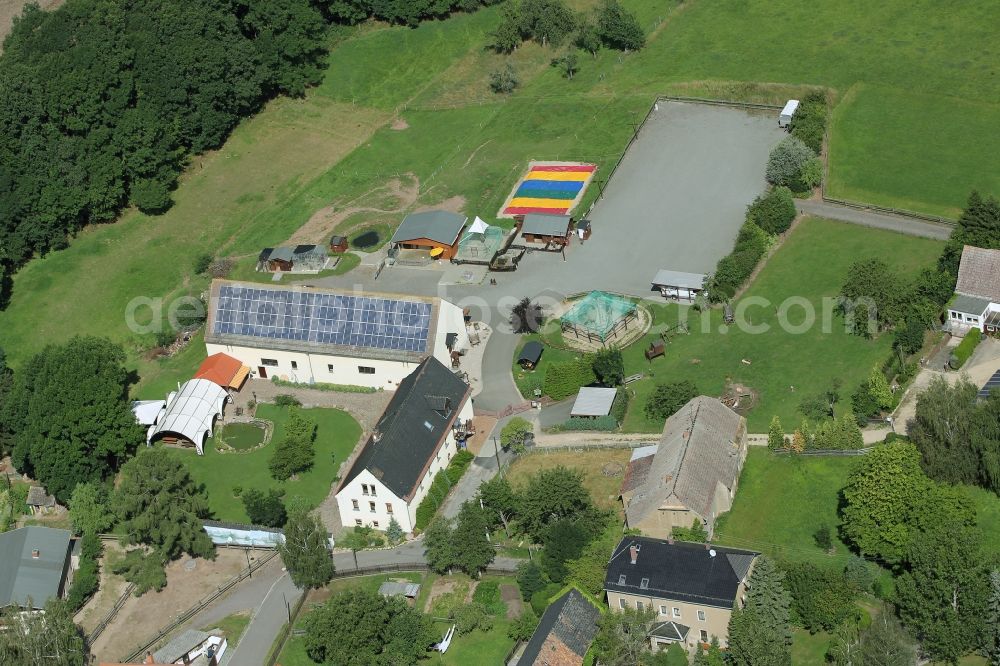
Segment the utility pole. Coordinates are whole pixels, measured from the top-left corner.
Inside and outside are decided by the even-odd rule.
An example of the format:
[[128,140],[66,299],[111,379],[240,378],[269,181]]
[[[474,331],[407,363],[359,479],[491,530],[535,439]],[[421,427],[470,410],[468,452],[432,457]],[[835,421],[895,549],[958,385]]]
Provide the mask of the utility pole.
[[498,471],[502,479],[503,477],[503,471],[502,466],[500,462],[499,455],[499,448],[496,437],[494,435],[493,440],[494,446],[495,456],[498,466]]

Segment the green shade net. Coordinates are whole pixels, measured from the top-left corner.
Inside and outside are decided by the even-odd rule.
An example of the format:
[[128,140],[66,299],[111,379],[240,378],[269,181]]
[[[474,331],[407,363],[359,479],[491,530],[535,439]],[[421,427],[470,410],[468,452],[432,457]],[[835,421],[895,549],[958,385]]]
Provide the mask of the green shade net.
[[621,320],[636,310],[636,304],[623,297],[600,291],[592,291],[575,304],[560,320],[563,324],[572,326],[579,330],[587,331],[597,336],[603,341]]

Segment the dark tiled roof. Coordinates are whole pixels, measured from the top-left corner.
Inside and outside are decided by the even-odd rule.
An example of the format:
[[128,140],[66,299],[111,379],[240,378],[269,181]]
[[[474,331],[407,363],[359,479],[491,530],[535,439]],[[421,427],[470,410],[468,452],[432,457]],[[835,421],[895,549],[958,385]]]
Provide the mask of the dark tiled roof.
[[29,597],[35,607],[42,607],[47,600],[59,594],[70,546],[70,531],[37,526],[28,526],[0,534],[0,608],[12,604],[24,605]]
[[428,463],[444,439],[467,398],[471,388],[432,355],[426,359],[409,375],[401,381],[392,399],[380,418],[372,434],[340,486],[345,486],[366,468],[398,497],[408,499],[412,494]]
[[582,664],[585,655],[598,631],[597,623],[601,612],[577,590],[571,589],[547,608],[518,662],[518,666],[545,665],[568,666]]
[[[608,567],[605,582],[605,590],[680,601],[714,607],[731,608],[735,600],[739,584],[747,575],[757,553],[738,549],[681,542],[670,543],[664,540],[636,536],[624,538],[615,549]],[[633,544],[639,548],[635,565],[631,564],[630,548]]]
[[690,629],[688,626],[671,621],[656,623],[651,627],[648,635],[675,641],[684,641]]
[[570,216],[565,215],[539,214],[531,213],[525,215],[521,229],[522,234],[544,235],[551,236],[565,236],[570,224]]
[[410,214],[404,219],[391,238],[391,243],[404,242],[424,238],[446,245],[454,245],[467,220],[465,216],[441,210],[435,210]]
[[653,453],[639,458],[632,459],[628,464],[625,471],[620,491],[623,494],[628,492],[644,484],[647,478],[654,458]]
[[519,355],[518,362],[526,361],[534,364],[538,362],[543,351],[543,345],[537,341],[529,341],[523,347]]

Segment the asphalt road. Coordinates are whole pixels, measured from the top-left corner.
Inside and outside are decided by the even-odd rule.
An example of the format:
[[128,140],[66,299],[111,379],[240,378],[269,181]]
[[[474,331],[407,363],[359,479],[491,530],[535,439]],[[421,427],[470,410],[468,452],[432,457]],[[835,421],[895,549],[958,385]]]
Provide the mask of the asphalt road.
[[914,218],[887,214],[815,200],[805,200],[795,199],[796,210],[802,213],[874,228],[883,229],[916,236],[939,240],[948,240],[953,228]]
[[272,583],[261,603],[256,609],[240,641],[229,657],[226,663],[235,666],[257,666],[263,664],[272,645],[280,630],[287,623],[290,604],[294,604],[301,591],[293,584],[289,575],[284,571]]

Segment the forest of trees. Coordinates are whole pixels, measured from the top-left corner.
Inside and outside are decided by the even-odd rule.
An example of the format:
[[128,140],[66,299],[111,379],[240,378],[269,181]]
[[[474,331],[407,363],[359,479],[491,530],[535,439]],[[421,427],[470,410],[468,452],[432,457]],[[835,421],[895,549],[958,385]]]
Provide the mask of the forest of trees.
[[299,95],[319,80],[325,63],[327,31],[331,23],[354,23],[372,17],[411,26],[426,18],[439,18],[457,10],[472,10],[494,0],[190,0],[181,3],[162,0],[71,0],[51,13],[29,4],[5,41],[0,63],[0,208],[0,308],[10,295],[10,274],[31,257],[64,246],[69,236],[88,224],[112,220],[128,204],[153,214],[171,206],[171,191],[190,156],[221,145],[238,122],[278,94]]

